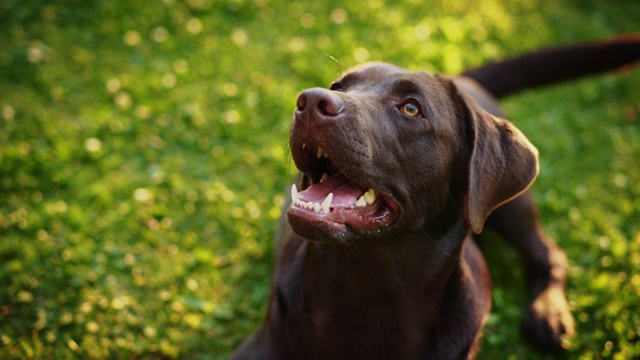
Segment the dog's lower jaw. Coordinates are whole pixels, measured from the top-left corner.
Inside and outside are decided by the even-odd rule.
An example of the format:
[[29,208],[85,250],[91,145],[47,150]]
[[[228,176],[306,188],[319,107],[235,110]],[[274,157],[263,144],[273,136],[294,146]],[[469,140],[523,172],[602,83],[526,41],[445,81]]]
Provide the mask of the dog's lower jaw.
[[324,221],[319,218],[312,220],[308,218],[302,209],[291,208],[287,210],[286,217],[288,222],[295,233],[310,241],[323,242],[333,242],[340,243],[351,237],[351,231],[346,225],[330,221]]
[[380,195],[378,199],[368,207],[373,209],[371,215],[358,213],[358,208],[332,207],[330,211],[307,209],[297,205],[295,201],[291,203],[286,213],[286,217],[293,231],[308,240],[317,242],[344,243],[351,243],[363,238],[373,238],[377,239],[379,234],[388,232],[401,214],[399,206],[392,200],[385,195]]

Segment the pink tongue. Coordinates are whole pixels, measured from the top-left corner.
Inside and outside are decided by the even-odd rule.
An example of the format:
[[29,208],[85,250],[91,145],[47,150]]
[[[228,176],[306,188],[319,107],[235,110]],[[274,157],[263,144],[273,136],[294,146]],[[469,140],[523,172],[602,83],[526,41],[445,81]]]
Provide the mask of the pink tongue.
[[306,202],[313,202],[322,203],[330,193],[333,193],[333,198],[331,204],[331,208],[340,207],[348,207],[355,203],[359,197],[365,193],[366,189],[361,187],[347,179],[343,174],[337,174],[320,183],[312,185],[307,189],[299,193],[299,199],[300,199]]

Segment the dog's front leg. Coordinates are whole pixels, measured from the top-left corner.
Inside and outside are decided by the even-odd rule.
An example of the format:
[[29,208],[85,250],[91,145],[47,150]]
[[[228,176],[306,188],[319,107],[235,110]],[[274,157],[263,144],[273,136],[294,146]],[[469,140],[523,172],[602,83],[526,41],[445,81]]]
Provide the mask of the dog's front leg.
[[488,225],[511,244],[516,247],[525,261],[527,281],[532,296],[530,305],[525,315],[524,322],[525,331],[531,333],[538,344],[545,350],[557,350],[561,348],[562,337],[574,335],[574,322],[566,299],[565,288],[567,261],[565,254],[546,234],[540,223],[536,204],[531,193],[527,191],[512,201],[497,209],[489,218]]

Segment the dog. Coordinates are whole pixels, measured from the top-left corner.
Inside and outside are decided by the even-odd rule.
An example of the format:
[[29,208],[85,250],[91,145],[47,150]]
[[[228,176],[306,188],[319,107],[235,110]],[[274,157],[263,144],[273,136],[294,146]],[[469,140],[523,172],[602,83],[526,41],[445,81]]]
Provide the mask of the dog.
[[491,309],[491,282],[485,260],[473,237],[487,225],[513,245],[524,259],[531,299],[523,325],[544,351],[561,348],[561,338],[575,334],[574,323],[565,295],[566,255],[543,231],[529,188],[538,174],[537,150],[499,110],[496,99],[521,90],[622,67],[640,59],[640,36],[633,35],[606,41],[543,50],[470,70],[455,78],[411,71],[385,63],[366,63],[343,74],[328,89],[314,88],[303,91],[297,99],[289,140],[293,161],[302,174],[291,189],[290,202],[277,236],[276,260],[265,324],[236,350],[233,359],[470,359],[476,357],[480,336]]

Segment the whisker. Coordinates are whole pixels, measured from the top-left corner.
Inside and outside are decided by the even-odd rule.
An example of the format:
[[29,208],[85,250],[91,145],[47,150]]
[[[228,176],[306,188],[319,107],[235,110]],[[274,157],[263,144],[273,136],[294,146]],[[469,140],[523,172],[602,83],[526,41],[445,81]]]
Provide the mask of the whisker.
[[323,53],[324,55],[328,57],[332,60],[338,64],[340,64],[340,63],[336,58],[332,56],[327,53]]
[[290,175],[291,173],[292,160],[290,144],[289,140],[288,140],[284,142],[282,146],[284,151],[285,157],[284,159],[286,172],[285,176],[287,179],[287,181],[291,181]]
[[423,227],[420,227],[421,230],[433,245],[441,252],[447,256],[453,259],[457,260],[459,259],[458,257],[451,254],[445,250],[440,247],[426,231]]
[[345,244],[349,250],[355,257],[359,259],[360,257],[360,255],[356,250],[357,245],[356,242],[354,242],[347,241]]

